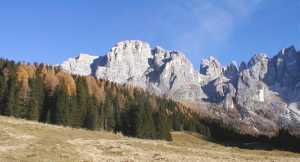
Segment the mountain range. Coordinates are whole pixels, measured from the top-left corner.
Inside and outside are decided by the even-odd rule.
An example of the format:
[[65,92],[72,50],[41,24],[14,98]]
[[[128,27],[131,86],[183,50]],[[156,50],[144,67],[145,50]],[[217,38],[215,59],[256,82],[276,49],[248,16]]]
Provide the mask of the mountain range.
[[224,66],[214,57],[210,57],[201,61],[200,69],[195,69],[192,64],[183,53],[176,51],[169,51],[159,47],[151,48],[149,44],[145,42],[137,40],[130,40],[117,43],[108,53],[102,56],[94,56],[86,54],[81,54],[77,57],[66,60],[59,66],[64,70],[73,74],[85,76],[91,75],[97,78],[112,81],[121,84],[128,84],[140,87],[156,95],[161,96],[185,103],[195,111],[211,118],[219,119],[239,130],[239,133],[260,136],[274,137],[282,130],[286,130],[291,134],[300,137],[300,52],[296,50],[293,46],[282,49],[277,55],[270,57],[262,53],[257,54],[252,57],[249,62],[243,62],[238,65],[233,62],[231,64]]

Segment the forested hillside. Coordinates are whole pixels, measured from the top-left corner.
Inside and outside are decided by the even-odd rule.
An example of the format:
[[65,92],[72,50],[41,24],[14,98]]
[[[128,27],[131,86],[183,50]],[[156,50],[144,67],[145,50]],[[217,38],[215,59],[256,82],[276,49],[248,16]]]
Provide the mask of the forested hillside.
[[120,85],[104,80],[97,80],[93,77],[86,77],[71,75],[55,67],[42,64],[32,64],[17,63],[2,59],[0,63],[0,111],[1,115],[10,116],[54,124],[75,127],[80,127],[95,130],[105,130],[117,132],[121,132],[125,135],[142,138],[171,140],[170,130],[179,130],[206,131],[206,128],[200,123],[196,114],[192,112],[183,105],[170,100],[159,98],[146,92],[141,89],[126,85]]
[[[63,71],[58,67],[41,64],[36,64],[14,63],[16,62],[0,59],[0,115],[10,116],[47,123],[93,130],[104,130],[140,138],[173,140],[169,131],[182,131],[184,130],[197,132],[207,136],[214,140],[221,142],[231,141],[235,144],[239,145],[245,142],[265,142],[277,147],[299,151],[300,139],[292,135],[287,131],[281,129],[275,137],[262,136],[254,136],[248,133],[241,124],[230,118],[221,118],[215,113],[205,112],[208,114],[203,114],[193,111],[184,105],[165,98],[154,96],[142,89],[124,84],[122,85],[104,80],[98,80],[91,76],[84,76],[72,75]],[[217,106],[209,109],[212,111],[221,111]],[[236,114],[232,111],[232,115]]]

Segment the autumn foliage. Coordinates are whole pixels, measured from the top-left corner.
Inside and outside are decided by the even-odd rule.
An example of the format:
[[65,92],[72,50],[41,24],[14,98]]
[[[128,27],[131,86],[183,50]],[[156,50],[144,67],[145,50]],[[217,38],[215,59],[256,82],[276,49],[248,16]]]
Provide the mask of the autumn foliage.
[[105,99],[105,96],[104,87],[99,85],[97,81],[94,77],[90,76],[85,77],[86,81],[88,92],[90,96],[94,96],[98,104],[101,103],[103,103]]
[[32,79],[34,77],[35,73],[35,68],[34,66],[21,64],[21,65],[18,66],[16,72],[17,80],[19,83],[21,88],[20,92],[20,96],[25,97],[26,97],[26,96],[28,92],[29,91],[30,91],[29,83],[29,79]]
[[150,94],[143,89],[135,87],[131,85],[121,85],[111,82],[103,80],[99,80],[91,76],[85,76],[87,77],[72,75],[64,71],[59,68],[42,64],[21,64],[10,61],[0,59],[0,114],[55,124],[77,127],[81,127],[94,130],[105,130],[117,132],[121,132],[126,135],[142,138],[159,139],[164,139],[171,140],[170,129],[179,130],[186,128],[196,129],[188,124],[190,119],[187,118],[189,113],[182,111],[185,107],[168,99],[164,99]]
[[61,71],[59,71],[55,76],[59,82],[60,84],[70,97],[71,96],[76,95],[76,85],[74,80],[72,76],[68,73]]

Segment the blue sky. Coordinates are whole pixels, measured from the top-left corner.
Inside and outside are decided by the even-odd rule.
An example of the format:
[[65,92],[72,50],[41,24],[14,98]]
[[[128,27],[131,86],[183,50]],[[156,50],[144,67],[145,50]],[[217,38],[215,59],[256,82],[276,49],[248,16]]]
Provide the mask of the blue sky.
[[275,54],[282,48],[293,45],[300,50],[300,0],[294,0],[168,0],[61,0],[0,0],[0,56],[18,61],[41,62],[52,64],[58,64],[70,57],[74,57],[80,53],[88,53],[96,55],[103,55],[116,43],[123,40],[136,39],[147,41],[153,46],[158,45],[169,50],[178,50],[184,52],[197,69],[202,59],[212,55],[219,59],[225,65],[232,60],[239,61],[247,61],[254,53],[264,52],[271,56]]

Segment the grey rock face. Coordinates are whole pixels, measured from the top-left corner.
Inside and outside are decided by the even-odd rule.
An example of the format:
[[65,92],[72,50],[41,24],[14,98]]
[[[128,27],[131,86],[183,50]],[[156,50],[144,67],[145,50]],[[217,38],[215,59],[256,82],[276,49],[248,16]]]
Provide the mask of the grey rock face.
[[73,74],[81,75],[85,76],[86,75],[90,75],[92,74],[92,70],[91,66],[96,58],[98,58],[97,56],[93,56],[86,54],[80,54],[79,56],[75,58],[71,58],[66,61],[62,63],[61,67],[66,70]]
[[208,59],[204,59],[201,61],[200,68],[200,73],[204,75],[207,75],[210,79],[214,79],[220,76],[221,75],[223,70],[221,65],[217,59],[213,57],[209,57]]
[[[148,43],[140,41],[125,41],[117,44],[104,56],[96,58],[91,56],[89,61],[83,61],[78,57],[74,59],[70,59],[62,64],[63,69],[74,74],[85,75],[93,75],[100,79],[104,79],[123,84],[123,83],[130,84],[146,89],[155,94],[169,97],[178,100],[183,100],[195,102],[200,102],[205,96],[202,90],[201,85],[203,78],[200,73],[196,71],[191,63],[185,56],[185,55],[177,51],[167,51],[159,47],[151,49]],[[83,70],[79,70],[82,66]]]
[[[290,107],[291,101],[298,103],[300,98],[295,98],[300,91],[296,89],[299,78],[298,74],[299,68],[298,60],[299,55],[297,55],[296,51],[293,47],[283,50],[277,55],[272,58],[268,58],[265,54],[259,54],[254,56],[249,62],[246,68],[240,72],[238,79],[236,90],[236,104],[239,108],[242,116],[245,120],[251,119],[250,126],[262,134],[270,135],[269,128],[273,127],[275,129],[288,129],[287,125],[297,125],[299,122],[300,116],[296,114],[297,110],[294,106]],[[258,117],[263,122],[256,122]],[[279,124],[281,123],[289,123],[287,124]]]
[[[150,85],[157,86],[161,93],[176,100],[199,101],[204,97],[204,93],[202,91],[201,87],[201,83],[202,79],[200,74],[196,71],[194,69],[191,63],[184,55],[177,51],[167,51],[156,53],[154,49],[153,54],[154,58],[153,59],[154,65],[153,63],[154,68],[150,69],[148,75]],[[163,62],[157,65],[155,62]],[[161,61],[157,61],[159,57]]]
[[223,69],[224,71],[224,76],[228,78],[232,79],[236,78],[239,72],[238,68],[237,63],[233,62],[231,63]]
[[109,51],[105,57],[106,61],[104,65],[96,67],[96,71],[94,75],[98,78],[104,79],[112,81],[119,83],[131,83],[138,86],[145,88],[146,86],[146,76],[145,74],[148,68],[150,67],[148,63],[149,60],[152,56],[150,47],[147,43],[139,41],[127,41],[119,43]]
[[[141,41],[125,41],[117,44],[104,56],[99,57],[84,55],[66,61],[60,66],[65,70],[73,74],[86,75],[92,75],[100,79],[106,79],[114,82],[130,84],[143,88],[157,95],[165,96],[178,101],[183,101],[216,105],[221,108],[216,110],[216,117],[227,118],[234,118],[238,123],[242,124],[247,133],[258,135],[274,136],[280,129],[286,129],[300,136],[300,53],[296,51],[294,47],[290,47],[282,50],[275,56],[269,59],[265,54],[257,54],[247,63],[242,62],[238,67],[236,63],[232,63],[227,66],[222,66],[217,59],[210,57],[201,61],[200,71],[196,70],[188,59],[181,52],[175,51],[168,51],[158,47],[151,48],[149,44]],[[233,117],[232,112],[239,113]]]

